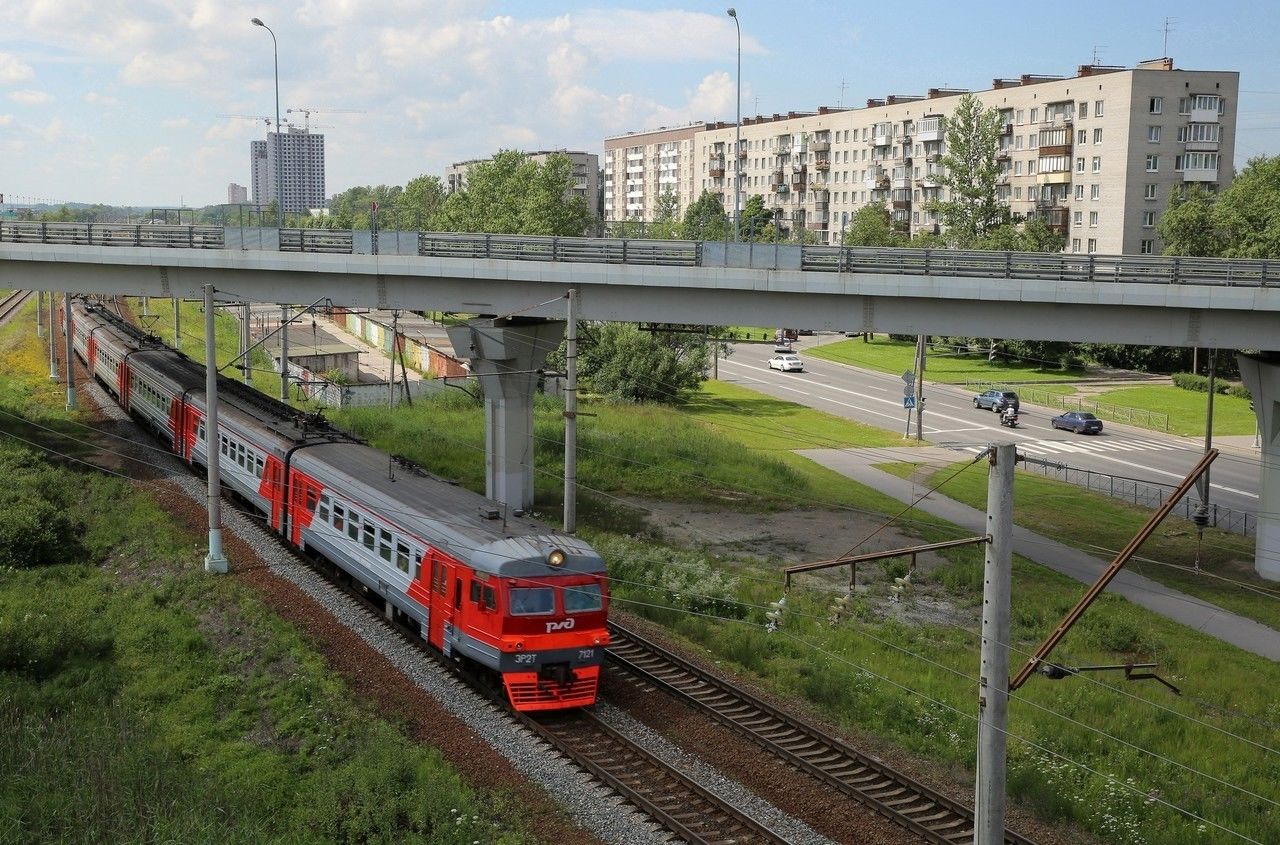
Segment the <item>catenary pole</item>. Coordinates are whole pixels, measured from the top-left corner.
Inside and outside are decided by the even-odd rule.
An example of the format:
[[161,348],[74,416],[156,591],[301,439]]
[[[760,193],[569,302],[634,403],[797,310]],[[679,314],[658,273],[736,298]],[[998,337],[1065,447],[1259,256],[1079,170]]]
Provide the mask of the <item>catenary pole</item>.
[[245,301],[241,306],[242,310],[240,324],[240,354],[243,356],[241,360],[242,377],[244,384],[250,384],[252,371],[248,352],[250,345],[250,321],[251,315],[249,302]]
[[173,345],[175,350],[181,350],[180,310],[181,300],[177,297],[172,297],[174,329],[174,341]]
[[55,294],[52,290],[48,297],[48,322],[49,330],[48,334],[49,346],[49,361],[50,367],[49,378],[52,380],[58,380],[58,373],[56,355],[56,327],[55,304]]
[[[1208,352],[1208,373],[1206,415],[1206,430],[1204,444],[1204,453],[1208,454],[1212,449],[1214,399],[1216,390],[1216,368],[1217,348],[1210,348]],[[1200,489],[1201,507],[1207,517],[1210,501],[1210,472],[1207,467],[1199,481]]]
[[205,441],[208,484],[208,552],[203,565],[207,572],[226,573],[229,567],[222,548],[220,501],[220,445],[218,421],[217,365],[216,360],[214,287],[210,284],[204,284],[206,395],[206,436]]
[[737,36],[737,71],[736,84],[737,116],[735,128],[735,147],[733,153],[734,181],[734,242],[740,241],[741,163],[740,159],[741,131],[741,31],[740,22],[735,8],[731,7],[727,11],[728,15],[734,19]]
[[288,341],[289,309],[287,305],[281,305],[281,353],[280,357],[281,377],[281,391],[280,395],[281,401],[287,403],[289,399],[288,387],[289,383],[288,362]]
[[390,345],[390,373],[388,385],[389,385],[389,407],[393,409],[395,404],[396,380],[395,381],[398,322],[398,309],[393,314]]
[[984,565],[984,597],[981,627],[981,650],[975,815],[975,845],[1003,845],[1006,777],[1007,718],[1009,688],[1009,653],[1012,549],[1013,539],[1013,489],[1016,448],[1011,442],[989,446],[989,463],[987,526],[989,538]]
[[916,422],[916,439],[919,441],[923,439],[923,392],[924,372],[926,355],[925,348],[926,335],[920,334],[917,339],[916,360],[915,400]]
[[75,382],[73,359],[73,354],[71,298],[69,292],[64,292],[63,306],[64,312],[64,333],[66,381],[66,410],[71,410],[76,407]]
[[38,290],[37,291],[36,324],[38,338],[44,337],[43,313],[43,292]]
[[571,534],[576,532],[576,453],[577,375],[578,338],[576,320],[576,289],[570,289],[567,294],[566,363],[565,409],[564,504],[564,532]]

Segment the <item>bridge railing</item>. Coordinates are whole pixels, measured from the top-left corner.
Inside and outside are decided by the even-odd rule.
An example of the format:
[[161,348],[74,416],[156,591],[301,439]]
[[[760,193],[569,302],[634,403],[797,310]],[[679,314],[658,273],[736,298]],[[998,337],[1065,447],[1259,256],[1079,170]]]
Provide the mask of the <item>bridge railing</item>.
[[75,245],[120,246],[221,249],[225,246],[223,226],[190,226],[147,224],[87,223],[54,223],[21,221],[17,222],[0,222],[0,242],[65,244]]
[[[418,232],[418,255],[431,257],[591,263],[777,269],[777,249],[788,250],[803,271],[842,273],[883,273],[930,276],[1025,279],[1069,282],[1175,284],[1229,286],[1280,287],[1280,260],[1024,253],[929,249],[780,245],[761,251],[763,265],[742,257],[736,249],[704,250],[704,242],[654,239],[593,238]],[[216,226],[191,226],[16,222],[0,222],[0,242],[204,248],[225,248],[224,229]],[[281,251],[354,253],[354,233],[346,230],[286,229],[280,231]]]

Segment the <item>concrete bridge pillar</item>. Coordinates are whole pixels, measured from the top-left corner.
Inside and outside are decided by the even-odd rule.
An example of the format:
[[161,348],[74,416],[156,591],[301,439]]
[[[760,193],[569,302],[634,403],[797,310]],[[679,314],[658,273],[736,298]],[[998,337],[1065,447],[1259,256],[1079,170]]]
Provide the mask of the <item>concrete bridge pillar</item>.
[[467,325],[448,328],[448,333],[457,357],[470,358],[473,373],[477,375],[485,395],[486,427],[486,496],[513,509],[527,509],[532,506],[534,495],[533,400],[538,378],[536,370],[542,366],[548,353],[557,348],[564,334],[565,322],[528,318],[484,318],[469,321]]
[[1280,353],[1265,353],[1261,355],[1237,354],[1243,382],[1252,395],[1261,441],[1259,498],[1255,556],[1255,570],[1262,578],[1280,581]]

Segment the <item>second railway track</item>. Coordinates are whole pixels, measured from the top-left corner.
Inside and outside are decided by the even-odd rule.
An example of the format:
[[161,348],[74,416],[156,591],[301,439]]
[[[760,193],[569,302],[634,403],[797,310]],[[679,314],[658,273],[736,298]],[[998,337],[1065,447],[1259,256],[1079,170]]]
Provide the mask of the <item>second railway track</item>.
[[12,316],[16,313],[30,295],[30,291],[17,290],[11,292],[0,299],[0,323],[4,323]]
[[[610,622],[612,641],[607,654],[615,664],[688,702],[731,729],[746,736],[778,758],[919,835],[923,841],[940,845],[959,845],[973,842],[974,826],[972,809],[860,752],[826,732],[769,705],[734,684],[701,669],[617,623]],[[1034,845],[1033,841],[1006,829],[1006,845]]]

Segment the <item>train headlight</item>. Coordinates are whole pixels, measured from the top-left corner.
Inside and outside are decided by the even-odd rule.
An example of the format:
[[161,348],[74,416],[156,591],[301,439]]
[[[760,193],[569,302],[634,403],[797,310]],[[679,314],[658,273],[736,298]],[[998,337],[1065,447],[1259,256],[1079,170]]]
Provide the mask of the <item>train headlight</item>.
[[515,648],[518,652],[519,651],[523,650],[523,642],[518,640],[515,644]]
[[548,554],[546,559],[548,564],[553,567],[559,567],[563,566],[567,558],[566,553],[562,550],[557,548],[551,550]]

